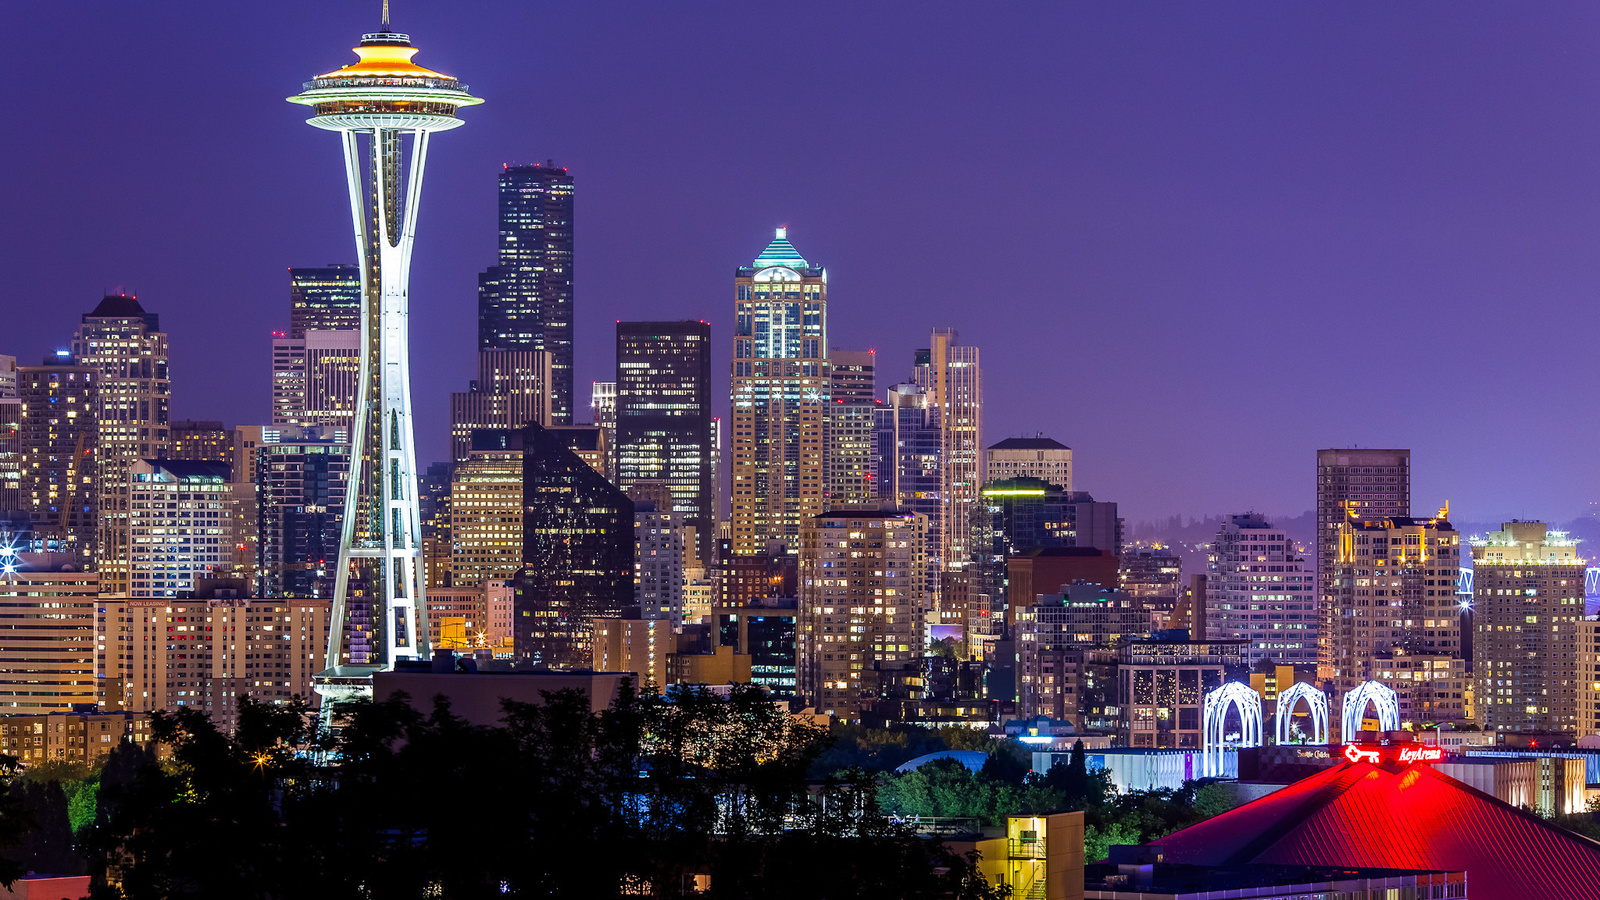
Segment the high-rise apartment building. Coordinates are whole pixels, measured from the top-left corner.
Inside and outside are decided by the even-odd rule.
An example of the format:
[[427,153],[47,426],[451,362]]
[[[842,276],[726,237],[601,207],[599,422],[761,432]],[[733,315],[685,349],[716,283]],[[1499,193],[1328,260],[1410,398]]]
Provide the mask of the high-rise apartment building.
[[[1333,593],[1332,676],[1337,691],[1345,692],[1368,680],[1378,680],[1397,691],[1402,723],[1458,722],[1465,719],[1469,694],[1455,588],[1460,564],[1460,536],[1443,514],[1431,519],[1400,517],[1348,520],[1340,526],[1334,561],[1321,578]],[[1218,629],[1208,610],[1207,633],[1213,637]],[[1216,608],[1209,598],[1215,587],[1207,580],[1208,607]]]
[[95,652],[95,617],[99,583],[97,573],[60,571],[59,556],[42,553],[36,557],[23,555],[21,571],[0,574],[0,714],[28,714],[70,710],[74,704],[96,703]]
[[295,337],[278,335],[273,338],[272,424],[309,426],[326,425],[351,426],[360,382],[361,343],[359,331],[310,329]]
[[877,500],[874,442],[875,414],[879,405],[875,384],[875,352],[833,349],[829,356],[831,375],[831,399],[825,423],[825,439],[827,474],[825,489],[826,500],[829,506],[870,504]]
[[450,583],[453,589],[480,588],[487,580],[509,580],[523,564],[523,455],[520,432],[483,430],[476,432],[473,449],[454,467],[450,494]]
[[347,433],[332,426],[310,427],[289,426],[262,429],[262,439],[251,452],[257,519],[255,594],[263,598],[331,598],[334,590],[340,535],[350,467],[350,447]]
[[1580,729],[1579,683],[1580,623],[1584,620],[1586,560],[1578,556],[1576,543],[1561,532],[1551,532],[1545,523],[1512,521],[1471,544],[1474,574],[1472,600],[1474,705],[1478,721],[1487,731],[1590,734]]
[[[936,582],[943,557],[943,478],[941,413],[930,392],[914,384],[902,383],[887,389],[885,403],[874,411],[874,477],[877,500],[892,507],[922,514],[927,518],[925,557],[930,570],[929,577]],[[936,590],[936,583],[929,583],[929,590]]]
[[551,378],[548,382],[552,424],[573,425],[573,179],[564,167],[547,165],[506,166],[499,177],[499,221],[498,264],[479,275],[479,350],[539,350],[548,354]]
[[827,353],[827,280],[825,270],[801,257],[780,227],[773,242],[749,265],[735,272],[736,321],[732,373],[732,422],[731,521],[734,553],[744,555],[765,552],[772,543],[784,543],[792,552],[807,521],[823,511],[825,472],[824,434],[831,382]]
[[221,730],[234,728],[241,698],[248,695],[258,703],[282,704],[295,697],[311,698],[313,675],[323,669],[332,607],[331,600],[278,599],[264,600],[243,597],[238,585],[220,585],[186,598],[119,598],[100,601],[97,626],[101,640],[96,657],[101,707],[111,710],[146,711],[193,707],[208,713]]
[[970,532],[972,516],[980,501],[979,492],[986,479],[982,438],[982,382],[978,348],[960,345],[956,331],[941,328],[932,332],[930,348],[917,351],[912,379],[931,395],[932,404],[940,411],[942,481],[940,526],[942,571],[964,571],[971,558]]
[[697,560],[710,560],[717,512],[714,507],[711,396],[710,324],[697,321],[667,322],[618,322],[616,336],[616,441],[614,448],[616,483],[627,492],[639,481],[662,481],[670,491],[670,507],[656,513],[677,513],[696,535],[689,551]]
[[[1162,628],[1185,627],[1172,621],[1182,589],[1182,558],[1166,546],[1141,546],[1125,549],[1119,555],[1119,577],[1122,589],[1163,615]],[[1314,588],[1308,584],[1308,589],[1314,593]]]
[[1208,638],[1249,641],[1240,651],[1249,665],[1267,659],[1295,665],[1315,665],[1319,659],[1318,628],[1320,624],[1313,573],[1283,529],[1272,526],[1263,516],[1253,514],[1233,515],[1220,527],[1209,553],[1206,618]]
[[1041,479],[1066,491],[1072,491],[1073,472],[1071,448],[1053,439],[1040,435],[1031,438],[1021,437],[1004,439],[986,449],[987,480],[994,481],[1024,477]]
[[523,568],[515,575],[515,657],[527,665],[582,668],[591,661],[591,626],[595,616],[618,616],[633,603],[634,553],[634,502],[573,450],[562,433],[534,424],[522,431],[524,470]]
[[872,708],[877,698],[876,667],[918,661],[924,651],[924,615],[930,605],[924,580],[923,540],[928,523],[923,515],[884,507],[842,507],[811,518],[802,532],[797,664],[799,693],[817,712],[853,721]]
[[697,531],[686,526],[683,515],[663,506],[667,486],[658,482],[661,486],[656,499],[643,499],[637,482],[632,496],[634,500],[635,562],[634,597],[641,618],[666,620],[675,628],[682,625],[685,617],[684,580],[686,561],[692,551],[689,545]]
[[70,364],[70,355],[63,355],[64,364],[19,367],[19,417],[18,436],[19,503],[29,517],[33,547],[72,554],[78,568],[92,568],[95,557],[98,484],[96,463],[99,432],[97,423],[99,370]]
[[233,466],[235,459],[235,430],[228,428],[220,421],[175,420],[170,423],[169,432],[170,444],[166,458],[178,460],[218,462]]
[[168,372],[167,335],[160,330],[158,315],[146,312],[133,296],[117,295],[105,297],[92,312],[85,314],[72,343],[73,362],[98,372],[95,417],[99,432],[95,450],[97,519],[96,558],[103,593],[125,594],[129,588],[129,468],[140,459],[164,456],[170,448],[169,409],[171,390]]
[[[1577,623],[1576,662],[1577,700],[1577,735],[1600,734],[1600,618],[1581,618]],[[1483,699],[1475,699],[1475,703],[1481,704]]]
[[1319,610],[1319,671],[1323,677],[1331,677],[1336,662],[1333,641],[1337,611],[1335,594],[1329,579],[1339,556],[1339,535],[1344,524],[1353,519],[1375,520],[1393,516],[1410,517],[1409,449],[1320,449],[1317,454],[1317,590]]
[[130,587],[127,593],[134,597],[174,597],[194,591],[198,582],[227,577],[233,573],[235,554],[232,469],[228,463],[164,459],[136,461],[130,468]]
[[552,406],[550,354],[537,350],[522,349],[518,350],[480,350],[478,356],[478,377],[470,383],[468,392],[451,393],[450,399],[452,462],[464,462],[473,444],[472,432],[479,429],[502,430],[518,430],[531,423],[546,425],[552,424],[553,410]]
[[336,264],[318,268],[290,267],[290,328],[287,337],[297,339],[305,337],[308,331],[318,330],[359,332],[361,325],[361,269],[356,265]]

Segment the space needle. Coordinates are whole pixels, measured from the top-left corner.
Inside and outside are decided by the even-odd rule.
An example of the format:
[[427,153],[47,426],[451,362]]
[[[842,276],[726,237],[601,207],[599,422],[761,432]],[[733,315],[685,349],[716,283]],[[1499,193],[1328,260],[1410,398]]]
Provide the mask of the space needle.
[[355,238],[362,271],[361,357],[348,480],[325,670],[314,678],[327,724],[336,701],[371,694],[373,672],[392,670],[397,661],[430,657],[421,556],[421,536],[411,403],[408,343],[408,280],[426,154],[431,133],[460,127],[459,108],[482,103],[455,78],[415,65],[409,36],[389,30],[388,0],[384,0],[382,30],[361,36],[356,62],[313,79],[287,101],[312,108],[311,125],[341,134]]

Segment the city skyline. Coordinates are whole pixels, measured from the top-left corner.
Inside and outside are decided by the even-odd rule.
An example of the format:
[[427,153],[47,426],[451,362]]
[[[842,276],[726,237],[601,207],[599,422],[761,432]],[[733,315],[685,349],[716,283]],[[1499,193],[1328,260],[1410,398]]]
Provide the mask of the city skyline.
[[[502,164],[559,159],[576,178],[577,407],[592,380],[608,380],[610,324],[618,319],[705,319],[713,323],[715,399],[727,378],[726,270],[760,249],[766,230],[783,224],[832,273],[831,343],[904,360],[932,328],[952,328],[988,351],[985,443],[1040,431],[1074,448],[1082,489],[1119,499],[1130,523],[1170,515],[1311,509],[1311,450],[1356,445],[1413,449],[1415,513],[1444,504],[1471,521],[1574,517],[1598,494],[1588,450],[1597,435],[1547,384],[1582,383],[1597,277],[1585,263],[1600,196],[1589,147],[1600,139],[1590,115],[1600,71],[1592,11],[1565,9],[1514,21],[1467,6],[1446,20],[1418,10],[1057,10],[972,19],[941,8],[914,19],[885,10],[788,12],[817,30],[817,55],[696,92],[716,72],[691,50],[773,22],[776,13],[742,9],[717,17],[546,10],[537,15],[484,3],[452,12],[417,5],[396,9],[396,29],[429,33],[429,60],[493,94],[480,124],[436,150],[418,259],[415,358],[434,375],[418,392],[420,463],[447,458],[446,403],[474,369],[475,275],[494,262],[495,178]],[[49,72],[95,114],[42,122],[46,140],[0,150],[8,166],[35,176],[5,188],[14,211],[0,241],[30,262],[0,293],[12,336],[0,350],[28,365],[69,341],[76,317],[117,284],[134,289],[172,336],[174,418],[267,422],[270,331],[285,329],[286,268],[351,262],[336,176],[314,134],[281,104],[281,84],[328,65],[327,38],[374,28],[371,3],[290,7],[253,20],[243,55],[216,56],[243,11],[198,10],[176,31],[167,13],[106,7],[89,19],[42,9],[22,13],[22,71]],[[211,90],[259,110],[242,142],[128,98],[197,69],[216,73]],[[829,126],[784,148],[710,142],[752,98],[777,92]],[[102,56],[133,43],[147,62],[117,84],[50,67],[69,44]],[[502,20],[572,33],[541,62],[506,50]],[[985,188],[948,211],[931,200],[952,170],[982,175]],[[225,190],[258,213],[236,220],[191,198]],[[659,291],[634,291],[663,259],[683,266]],[[224,165],[176,146],[245,148]],[[1250,466],[1226,465],[1242,433],[1253,442]],[[653,46],[662,29],[681,39],[672,53]],[[1038,361],[1059,359],[1058,377],[1041,379]],[[645,155],[625,135],[660,138]],[[713,174],[688,187],[691,164]],[[1530,311],[1556,310],[1555,328]],[[853,60],[872,41],[879,58]],[[1472,431],[1488,415],[1504,427]]]

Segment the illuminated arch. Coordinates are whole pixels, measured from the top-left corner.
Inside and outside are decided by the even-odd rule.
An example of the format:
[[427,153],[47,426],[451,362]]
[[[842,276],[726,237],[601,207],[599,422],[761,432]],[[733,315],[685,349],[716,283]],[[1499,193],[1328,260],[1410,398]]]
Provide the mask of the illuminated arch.
[[1295,706],[1302,699],[1307,702],[1312,720],[1312,744],[1327,744],[1331,741],[1329,711],[1327,697],[1322,691],[1305,682],[1298,682],[1278,695],[1275,732],[1275,744],[1289,744],[1289,728]]
[[1366,708],[1370,702],[1376,709],[1380,731],[1396,731],[1400,729],[1398,699],[1394,690],[1376,681],[1367,681],[1345,694],[1342,705],[1341,726],[1341,739],[1351,741],[1360,731]]
[[1225,721],[1229,706],[1236,706],[1240,711],[1241,729],[1238,747],[1254,747],[1262,745],[1263,719],[1260,695],[1242,682],[1229,682],[1205,695],[1203,709],[1202,777],[1219,777],[1223,775],[1222,756],[1225,746]]

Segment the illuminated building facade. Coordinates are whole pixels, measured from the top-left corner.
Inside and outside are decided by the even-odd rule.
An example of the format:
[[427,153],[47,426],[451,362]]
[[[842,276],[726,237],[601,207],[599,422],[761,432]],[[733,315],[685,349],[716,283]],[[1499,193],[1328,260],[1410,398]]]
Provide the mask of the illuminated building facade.
[[747,555],[766,551],[772,543],[784,543],[792,552],[807,521],[822,512],[826,476],[824,435],[831,380],[827,356],[827,278],[825,270],[801,257],[780,227],[773,242],[749,265],[735,272],[736,321],[731,388],[732,422],[731,522],[734,554]]
[[943,442],[940,411],[931,392],[913,383],[896,384],[887,391],[885,404],[875,410],[874,438],[875,474],[878,501],[893,507],[921,514],[929,520],[924,550],[930,590],[937,592],[943,549],[942,491],[944,487]]
[[459,463],[467,459],[473,445],[472,432],[481,429],[508,430],[521,429],[531,422],[548,426],[552,421],[551,369],[549,355],[542,350],[481,350],[478,354],[478,378],[470,383],[468,392],[455,392],[450,395],[450,421],[452,462]]
[[[333,605],[334,627],[326,656],[331,669],[318,688],[325,698],[370,694],[370,675],[404,658],[428,658],[416,458],[411,410],[408,325],[409,271],[430,134],[461,126],[458,109],[479,103],[456,78],[416,66],[409,36],[389,30],[386,9],[382,30],[364,35],[355,51],[360,61],[312,79],[290,102],[312,108],[311,125],[340,134],[361,274],[361,364],[352,435],[351,469],[342,528]],[[348,609],[351,617],[368,616],[372,630],[370,637],[353,628],[348,657],[343,653]]]
[[710,324],[697,321],[617,322],[616,329],[615,436],[616,483],[627,492],[639,481],[663,482],[670,491],[670,502],[655,513],[676,513],[696,534],[689,550],[695,559],[710,560],[717,511],[714,507]]
[[1338,614],[1337,595],[1330,581],[1339,557],[1339,538],[1343,525],[1352,518],[1373,520],[1393,516],[1406,517],[1410,515],[1409,449],[1325,449],[1317,452],[1317,591],[1319,619],[1319,669],[1323,677],[1331,677],[1336,663],[1337,652],[1334,642]]
[[19,456],[19,502],[29,518],[34,548],[70,553],[78,568],[94,568],[98,485],[96,459],[99,431],[96,421],[99,371],[86,366],[62,365],[18,366],[19,398],[18,452]]
[[451,586],[456,589],[481,587],[487,580],[509,580],[523,564],[523,456],[520,432],[482,430],[475,433],[475,444],[465,460],[454,466],[450,492]]
[[798,693],[805,703],[821,713],[852,721],[873,706],[877,695],[875,667],[916,664],[924,651],[924,615],[928,608],[923,547],[928,522],[922,514],[883,507],[843,507],[817,515],[806,524],[801,540],[799,616],[797,643]]
[[149,717],[144,714],[93,709],[89,711],[71,711],[36,714],[0,715],[0,753],[28,764],[56,761],[99,769],[114,748],[126,741],[145,746],[153,740]]
[[1579,730],[1579,684],[1580,623],[1584,618],[1586,560],[1578,556],[1576,543],[1561,532],[1551,532],[1545,523],[1512,521],[1471,544],[1474,573],[1472,602],[1474,703],[1479,725],[1489,731],[1589,734]]
[[198,581],[228,577],[233,571],[235,545],[232,470],[228,463],[164,459],[137,461],[130,469],[130,597],[174,597],[194,590]]
[[352,425],[359,391],[362,350],[361,333],[357,330],[331,330],[311,329],[296,337],[273,337],[272,424],[311,426],[336,425],[348,428]]
[[479,350],[539,350],[548,355],[551,377],[548,383],[552,424],[573,425],[573,179],[566,169],[547,165],[506,166],[498,178],[499,263],[479,275]]
[[235,443],[235,430],[224,427],[221,421],[176,420],[170,423],[168,459],[217,462],[232,465],[236,462]]
[[628,672],[638,676],[637,689],[662,688],[670,684],[668,669],[669,657],[676,652],[677,645],[672,623],[666,619],[648,618],[598,617],[592,620],[592,656],[589,665],[595,672]]
[[875,414],[878,404],[875,385],[875,353],[871,351],[834,350],[829,355],[831,374],[831,400],[825,425],[827,477],[825,488],[826,502],[831,506],[869,504],[877,500],[874,442]]
[[[614,450],[616,443],[617,410],[616,405],[617,385],[615,381],[597,381],[592,383],[590,407],[591,413],[591,424],[601,428],[605,432],[608,446]],[[614,459],[607,463],[607,471],[615,471]]]
[[1202,746],[1205,694],[1221,687],[1229,672],[1241,668],[1242,641],[1167,641],[1129,641],[1117,649],[1115,703],[1121,711],[1119,735],[1128,747],[1197,748]]
[[255,594],[263,598],[332,598],[350,466],[350,453],[344,430],[331,427],[288,427],[264,429],[262,440],[252,451],[257,525]]
[[711,610],[709,621],[714,639],[719,646],[731,647],[734,653],[750,657],[750,680],[775,696],[790,697],[795,694],[797,683],[796,663],[798,602],[793,599],[764,599],[734,606],[719,605]]
[[108,594],[125,594],[129,589],[129,468],[140,459],[167,455],[170,446],[169,423],[170,386],[166,334],[160,331],[158,315],[145,312],[133,296],[107,295],[93,311],[85,315],[72,343],[72,361],[98,373],[94,418],[99,432],[94,451],[96,490],[96,566],[101,575],[101,589]]
[[[1576,734],[1581,735],[1600,734],[1600,618],[1582,618],[1576,624],[1577,637],[1576,646],[1577,718]],[[1480,704],[1484,702],[1481,697],[1474,701]]]
[[21,570],[0,575],[0,697],[0,714],[37,714],[70,710],[76,704],[92,704],[97,701],[95,672],[96,616],[99,582],[96,572],[59,572],[58,557],[44,553],[34,557],[23,555]]
[[573,449],[560,430],[531,425],[522,431],[524,470],[523,568],[515,576],[515,657],[525,665],[576,668],[588,666],[592,653],[592,620],[597,617],[619,616],[634,600],[634,503]]
[[[685,616],[684,573],[696,531],[686,526],[682,515],[670,509],[669,485],[661,482],[635,482],[634,501],[635,561],[634,597],[642,618],[668,620],[675,628],[683,624]],[[645,499],[638,487],[658,486],[654,499]]]
[[240,698],[247,695],[258,702],[276,704],[311,695],[314,676],[325,668],[323,655],[330,636],[331,602],[327,600],[257,600],[224,588],[183,599],[161,598],[103,599],[99,605],[97,667],[101,686],[100,706],[108,710],[149,711],[189,707],[204,710],[223,731],[234,728]]
[[0,397],[0,522],[4,522],[26,511],[21,499],[22,471],[21,401],[17,396]]
[[1252,514],[1231,516],[1220,528],[1210,548],[1207,578],[1207,637],[1249,641],[1242,652],[1249,664],[1268,659],[1293,664],[1315,664],[1319,658],[1317,635],[1319,622],[1314,577],[1309,565],[1296,551],[1293,543],[1282,529],[1273,527],[1263,516]]
[[[1124,549],[1119,555],[1119,578],[1122,589],[1170,619],[1175,613],[1178,599],[1182,591],[1182,558],[1166,547],[1157,546],[1153,547],[1139,546]],[[1181,627],[1168,623],[1162,627]],[[1315,590],[1308,583],[1308,590]]]
[[986,478],[991,481],[1005,480],[1015,478],[1035,478],[1043,480],[1065,491],[1071,491],[1073,482],[1072,449],[1053,439],[1039,435],[1032,438],[1008,438],[986,448]]
[[361,267],[353,265],[336,264],[331,266],[314,268],[300,267],[290,268],[290,327],[287,338],[302,339],[311,330],[359,332],[361,327],[362,297]]
[[[1347,521],[1340,527],[1338,553],[1324,579],[1334,593],[1334,631],[1330,638],[1334,661],[1333,680],[1338,691],[1348,691],[1369,680],[1375,680],[1397,692],[1401,723],[1461,722],[1467,718],[1470,687],[1467,680],[1455,586],[1460,560],[1460,536],[1443,515],[1430,519],[1399,517]],[[1208,632],[1215,633],[1215,626],[1208,621]]]
[[985,457],[981,441],[983,409],[981,372],[978,348],[961,345],[955,330],[943,329],[933,331],[928,349],[917,351],[912,379],[930,395],[931,404],[939,411],[942,481],[940,492],[939,538],[940,570],[963,571],[971,560],[970,532],[972,515],[980,502],[979,491],[985,480]]

